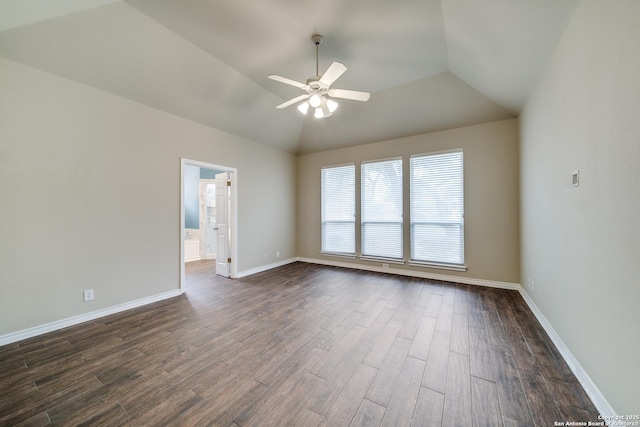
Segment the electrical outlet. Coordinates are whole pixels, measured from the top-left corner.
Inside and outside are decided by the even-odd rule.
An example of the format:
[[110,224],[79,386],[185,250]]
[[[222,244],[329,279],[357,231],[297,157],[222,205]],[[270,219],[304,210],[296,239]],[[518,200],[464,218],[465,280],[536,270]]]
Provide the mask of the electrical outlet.
[[94,291],[93,289],[83,290],[83,301],[85,302],[90,301],[94,299]]
[[263,259],[264,257],[265,259],[268,257],[267,253],[264,253],[263,255]]
[[384,268],[389,268],[389,264],[387,263],[383,263],[382,266]]
[[276,257],[279,258],[280,256],[280,252],[278,251],[276,251]]
[[535,289],[535,283],[532,279],[531,284],[531,292],[533,293]]

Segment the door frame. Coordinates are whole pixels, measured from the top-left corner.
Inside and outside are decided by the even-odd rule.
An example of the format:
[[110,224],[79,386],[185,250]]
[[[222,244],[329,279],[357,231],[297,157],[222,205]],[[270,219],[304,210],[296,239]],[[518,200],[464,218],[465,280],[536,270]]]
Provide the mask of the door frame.
[[180,158],[180,222],[179,226],[180,232],[179,236],[180,268],[180,294],[184,293],[185,277],[184,246],[185,227],[184,224],[185,219],[184,196],[184,178],[185,166],[188,165],[230,173],[231,188],[229,204],[230,250],[229,252],[232,260],[230,267],[230,278],[237,278],[238,255],[237,202],[238,187],[237,189],[238,176],[237,169],[231,167],[204,162],[185,158]]

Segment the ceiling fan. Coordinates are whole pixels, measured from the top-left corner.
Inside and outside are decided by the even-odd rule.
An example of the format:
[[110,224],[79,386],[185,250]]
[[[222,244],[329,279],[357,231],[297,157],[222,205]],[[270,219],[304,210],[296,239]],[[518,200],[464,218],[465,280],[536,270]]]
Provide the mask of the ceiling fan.
[[345,65],[339,62],[333,62],[321,77],[319,74],[318,67],[318,46],[322,43],[323,39],[321,35],[313,35],[312,40],[316,46],[316,75],[307,79],[306,83],[302,83],[277,75],[269,75],[267,78],[283,83],[300,88],[306,92],[306,94],[301,95],[279,105],[275,108],[282,109],[300,102],[297,109],[306,115],[310,107],[314,109],[314,117],[319,118],[330,117],[338,107],[338,103],[330,98],[336,98],[367,102],[371,95],[367,92],[331,88],[331,85],[348,69]]

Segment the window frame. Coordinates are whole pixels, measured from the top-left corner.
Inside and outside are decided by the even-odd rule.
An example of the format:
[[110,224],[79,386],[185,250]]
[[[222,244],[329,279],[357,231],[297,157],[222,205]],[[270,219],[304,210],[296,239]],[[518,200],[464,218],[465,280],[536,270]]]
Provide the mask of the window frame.
[[[458,271],[467,271],[465,260],[465,175],[464,149],[459,148],[444,150],[411,154],[404,154],[400,156],[333,165],[321,166],[321,246],[320,254],[335,257],[355,258],[365,261],[376,261],[386,263]],[[413,166],[412,162],[414,158],[442,155],[449,153],[460,153],[461,157],[460,173],[461,183],[461,202],[460,206],[461,216],[458,222],[448,221],[447,224],[459,224],[460,230],[460,236],[459,253],[461,257],[461,263],[456,263],[424,260],[415,258],[415,238],[413,216],[413,204],[416,197],[413,193]],[[388,161],[400,161],[400,188],[401,219],[392,223],[400,225],[400,245],[401,257],[397,258],[364,253],[365,225],[373,221],[366,221],[365,208],[365,188],[366,180],[363,175],[367,164],[387,162]],[[324,180],[322,176],[323,170],[337,168],[351,166],[353,173],[353,221],[347,221],[353,225],[353,252],[325,251],[325,224],[329,222],[324,220]]]
[[[414,154],[410,156],[409,167],[409,219],[410,251],[408,264],[412,266],[420,266],[453,270],[460,271],[466,271],[465,258],[465,205],[464,201],[465,197],[464,171],[465,167],[464,162],[464,149],[452,149],[425,153]],[[414,232],[417,221],[414,222],[414,201],[416,198],[414,193],[413,164],[413,159],[450,154],[459,152],[460,156],[460,178],[461,190],[460,207],[461,215],[458,221],[430,221],[429,223],[444,225],[448,225],[457,224],[460,229],[460,245],[459,243],[460,262],[448,262],[440,260],[433,260],[419,259],[415,258],[416,245],[414,244],[415,238]]]
[[[364,161],[360,162],[360,215],[359,219],[360,241],[360,253],[359,258],[363,260],[382,261],[401,264],[405,264],[404,235],[404,210],[405,206],[404,191],[404,160],[402,156]],[[399,194],[401,207],[399,221],[365,221],[365,201],[366,193],[365,188],[366,184],[365,173],[365,169],[367,165],[378,164],[388,162],[395,162],[400,161],[400,190]],[[400,225],[399,240],[400,257],[381,255],[382,254],[365,253],[365,241],[367,234],[364,227],[371,224],[376,224],[380,225],[387,224]]]
[[[327,255],[354,258],[356,257],[357,245],[356,227],[357,223],[357,206],[356,202],[357,198],[356,165],[355,163],[345,163],[347,164],[342,164],[326,166],[321,167],[321,180],[320,202],[321,244],[320,254]],[[351,166],[353,175],[353,191],[352,195],[353,213],[351,220],[339,220],[333,219],[325,220],[325,181],[324,174],[326,170],[346,168]],[[330,223],[339,224],[351,223],[353,226],[353,252],[326,250],[325,240],[326,232],[326,225]]]

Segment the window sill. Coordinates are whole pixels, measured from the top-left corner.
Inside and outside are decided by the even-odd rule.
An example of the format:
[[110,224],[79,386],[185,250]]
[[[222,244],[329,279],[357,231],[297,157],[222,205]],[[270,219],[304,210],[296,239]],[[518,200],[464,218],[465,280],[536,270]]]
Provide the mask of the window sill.
[[337,253],[319,251],[319,255],[341,258],[373,262],[379,262],[397,265],[408,265],[414,267],[420,267],[453,271],[466,272],[468,268],[466,265],[460,265],[440,263],[435,263],[416,261],[406,261],[401,259],[369,256],[356,256],[355,254]]
[[411,266],[423,267],[430,268],[447,270],[456,271],[460,271],[467,272],[467,266],[465,265],[444,264],[440,263],[434,263],[415,261],[410,261],[408,264]]
[[361,256],[357,258],[363,261],[365,261],[382,262],[392,264],[404,265],[405,261],[401,259],[393,258],[378,257],[372,256]]
[[343,258],[356,259],[356,255],[354,254],[341,253],[325,252],[322,251],[318,254],[325,256],[339,257]]

